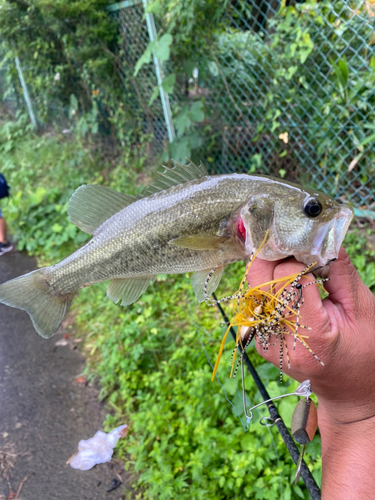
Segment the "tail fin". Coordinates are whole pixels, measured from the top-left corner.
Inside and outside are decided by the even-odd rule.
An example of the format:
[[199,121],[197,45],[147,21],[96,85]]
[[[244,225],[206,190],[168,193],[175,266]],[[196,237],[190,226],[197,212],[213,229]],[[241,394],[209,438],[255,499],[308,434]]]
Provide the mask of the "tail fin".
[[71,294],[60,296],[54,294],[51,288],[44,278],[44,268],[42,268],[15,279],[11,280],[0,285],[0,302],[12,307],[18,308],[25,311],[29,314],[35,329],[39,335],[45,338],[51,337],[58,329],[62,321],[69,309],[75,294]]

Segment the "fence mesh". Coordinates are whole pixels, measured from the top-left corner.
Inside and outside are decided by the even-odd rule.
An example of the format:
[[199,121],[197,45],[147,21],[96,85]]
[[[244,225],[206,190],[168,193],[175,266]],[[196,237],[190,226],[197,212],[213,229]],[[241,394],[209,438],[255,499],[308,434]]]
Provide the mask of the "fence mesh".
[[[204,98],[206,118],[199,131],[203,144],[193,155],[193,159],[204,161],[212,172],[257,172],[280,177],[316,188],[344,202],[350,202],[365,215],[375,215],[375,1],[350,0],[293,3],[289,0],[233,0],[228,4],[213,42],[206,47],[205,61],[198,59],[187,89],[186,82],[180,87],[177,83],[170,98],[174,117],[185,102]],[[134,111],[134,123],[140,116],[140,129],[149,139],[145,152],[153,159],[166,149],[168,134],[160,97],[149,103],[157,82],[153,61],[144,65],[135,77],[134,68],[150,42],[142,0],[128,0],[108,7],[108,13],[118,24],[119,44],[116,51],[125,91],[118,90],[119,99],[124,98],[124,106]],[[8,69],[0,67],[0,86],[3,90],[3,102],[13,113],[18,109],[26,110],[16,69],[8,70],[13,61],[7,59]],[[39,121],[61,123],[61,127],[68,128],[69,120],[67,103],[48,102],[48,118],[34,95],[33,105]],[[96,99],[99,110],[109,117],[115,112],[101,103],[101,94]],[[35,79],[35,74],[25,66],[26,79]],[[174,71],[172,58],[168,63],[167,71]],[[93,90],[101,87],[101,82],[92,82]],[[131,119],[123,124],[129,128],[133,123]],[[161,29],[163,19],[156,19]],[[42,91],[39,100],[46,100]],[[50,78],[57,78],[53,71]]]
[[201,84],[205,87],[208,102],[212,109],[212,121],[218,134],[217,143],[210,155],[220,172],[256,170],[278,175],[311,185],[343,201],[352,202],[357,208],[374,210],[375,165],[374,140],[365,142],[374,133],[375,115],[375,59],[374,44],[375,12],[368,2],[336,2],[321,4],[299,4],[291,12],[286,9],[275,9],[275,3],[260,2],[251,6],[249,2],[235,2],[227,12],[227,27],[224,33],[218,36],[216,45],[211,54],[212,58],[211,75]]
[[130,7],[113,10],[110,15],[117,20],[119,28],[120,40],[120,55],[122,62],[121,70],[125,78],[132,83],[133,104],[134,109],[139,108],[143,111],[142,116],[142,128],[144,133],[149,134],[150,139],[147,151],[149,155],[161,154],[165,148],[167,137],[167,130],[160,99],[155,99],[150,106],[149,103],[154,89],[157,84],[157,80],[153,62],[143,66],[135,78],[133,77],[136,64],[144,52],[150,40],[146,23],[144,19],[144,9],[142,3],[136,3]]
[[[358,209],[374,211],[375,163],[374,140],[368,141],[375,129],[375,8],[367,1],[304,3],[282,6],[275,0],[237,0],[229,4],[223,22],[224,28],[217,36],[214,44],[208,49],[209,71],[202,74],[197,63],[196,78],[191,81],[191,94],[205,97],[211,131],[196,156],[218,173],[241,171],[262,172],[313,186],[344,202],[352,202]],[[133,67],[147,45],[148,39],[142,4],[138,4],[116,12],[126,48],[127,64]],[[167,135],[160,101],[156,99],[145,122],[155,136],[160,151]],[[152,63],[142,70],[139,87],[146,100],[156,84]]]
[[26,104],[22,97],[21,87],[17,74],[14,60],[10,59],[3,50],[0,50],[0,93],[1,97],[0,104],[1,115],[4,116],[9,115],[14,118],[17,112],[22,112],[26,111]]

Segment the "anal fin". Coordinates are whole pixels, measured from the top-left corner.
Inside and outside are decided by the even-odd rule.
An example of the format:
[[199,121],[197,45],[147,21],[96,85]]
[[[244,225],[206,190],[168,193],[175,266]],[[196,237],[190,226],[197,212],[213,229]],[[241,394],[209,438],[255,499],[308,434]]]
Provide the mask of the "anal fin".
[[124,278],[116,279],[112,280],[107,290],[107,295],[113,302],[117,304],[121,299],[121,305],[124,306],[129,305],[135,302],[147,288],[151,280],[155,279],[155,276],[146,276],[148,277],[132,278]]

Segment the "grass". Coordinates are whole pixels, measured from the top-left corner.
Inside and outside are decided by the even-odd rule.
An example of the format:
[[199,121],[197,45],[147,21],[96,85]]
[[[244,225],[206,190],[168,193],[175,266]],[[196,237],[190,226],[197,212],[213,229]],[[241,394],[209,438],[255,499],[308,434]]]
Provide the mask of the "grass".
[[[73,310],[78,328],[86,337],[87,375],[101,384],[100,398],[106,400],[110,409],[105,425],[109,429],[124,421],[130,425],[129,438],[120,444],[118,456],[125,458],[126,467],[133,472],[135,493],[128,492],[128,496],[166,500],[172,498],[221,500],[226,498],[285,499],[309,498],[301,480],[297,487],[291,485],[295,467],[275,429],[262,427],[255,417],[246,433],[240,419],[242,410],[239,378],[233,380],[228,378],[232,343],[226,350],[219,369],[221,384],[210,381],[212,371],[206,357],[213,363],[223,334],[222,320],[216,309],[198,305],[192,291],[188,275],[174,276],[159,276],[136,303],[126,309],[115,305],[105,296],[106,283],[83,289],[74,303]],[[66,210],[68,199],[75,188],[86,182],[102,183],[130,194],[147,181],[148,173],[140,164],[105,161],[92,153],[92,149],[74,138],[55,135],[37,136],[25,129],[25,124],[19,123],[0,135],[0,159],[3,171],[12,186],[13,197],[2,207],[18,242],[18,247],[36,255],[43,264],[56,262],[87,240],[87,236],[67,221]],[[366,284],[375,289],[374,249],[371,245],[375,232],[371,226],[360,228],[353,225],[344,243]],[[278,369],[266,363],[251,347],[248,352],[272,397],[293,390],[298,384],[287,377],[282,387],[278,383]],[[306,460],[319,483],[321,470],[320,439],[318,434],[307,448]],[[222,292],[235,290],[244,272],[244,263],[237,263],[226,270],[221,288]],[[296,399],[288,397],[277,405],[288,426]],[[250,376],[246,376],[246,388],[249,399],[254,403],[262,400]]]

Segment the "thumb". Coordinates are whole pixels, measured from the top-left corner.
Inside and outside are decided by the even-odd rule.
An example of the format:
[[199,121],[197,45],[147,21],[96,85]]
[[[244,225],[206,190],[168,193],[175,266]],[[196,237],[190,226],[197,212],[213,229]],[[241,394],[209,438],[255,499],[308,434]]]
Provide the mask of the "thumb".
[[247,279],[250,287],[254,287],[270,281],[274,279],[274,271],[276,267],[282,261],[269,261],[263,260],[259,258],[255,258],[251,265],[251,266],[247,275]]
[[355,303],[358,299],[358,291],[364,285],[357,271],[351,261],[346,251],[341,247],[337,260],[330,266],[329,275],[329,281],[325,283],[325,288],[329,294],[329,298],[332,302],[342,304],[344,307],[350,303]]

